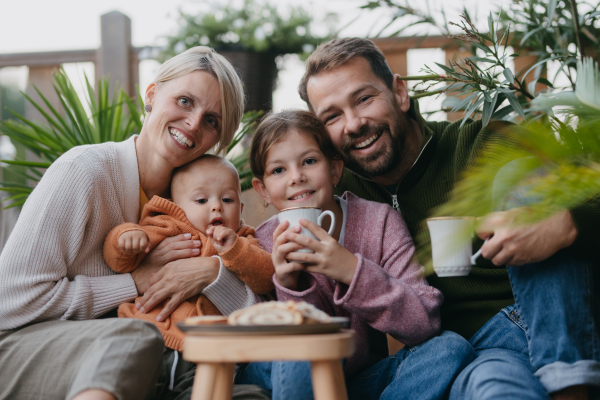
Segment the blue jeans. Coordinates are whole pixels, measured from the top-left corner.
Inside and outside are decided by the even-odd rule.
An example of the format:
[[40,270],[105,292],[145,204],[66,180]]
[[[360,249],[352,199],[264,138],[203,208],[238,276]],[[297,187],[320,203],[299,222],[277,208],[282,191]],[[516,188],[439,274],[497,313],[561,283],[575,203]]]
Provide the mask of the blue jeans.
[[585,385],[600,386],[600,339],[594,318],[594,297],[595,275],[593,269],[597,267],[592,262],[579,257],[567,251],[560,251],[547,260],[518,267],[508,267],[509,276],[524,330],[528,340],[530,361],[535,375],[546,389],[550,393],[575,385]]
[[[455,333],[446,331],[424,343],[413,347],[405,347],[395,354],[386,358],[347,380],[347,386],[349,399],[363,400],[378,399],[388,400],[395,399],[440,399],[447,396],[451,384],[462,369],[474,359],[475,353],[467,341]],[[273,400],[313,400],[310,367],[309,362],[277,361],[265,363],[251,363],[240,367],[235,378],[235,384],[258,384],[272,394]]]
[[512,305],[502,310],[491,319],[469,340],[476,352],[476,359],[460,373],[453,385],[450,394],[450,400],[470,399],[547,399],[548,395],[541,383],[534,375],[528,356],[528,345],[523,326],[516,306]]
[[463,370],[455,382],[450,395],[450,399],[549,399],[548,394],[575,385],[600,386],[600,342],[593,315],[593,265],[565,251],[560,251],[545,261],[517,267],[508,267],[509,276],[517,304],[505,308],[484,325],[470,340],[477,356],[474,362]]
[[[594,293],[597,272],[597,266],[591,261],[563,249],[546,260],[522,266],[508,267],[508,273],[516,303],[509,313],[521,329],[510,329],[503,333],[493,333],[493,326],[498,325],[497,329],[505,329],[506,319],[498,315],[488,322],[470,341],[477,350],[479,371],[470,366],[456,382],[463,382],[465,376],[471,376],[475,383],[468,385],[464,382],[458,393],[463,392],[468,387],[479,392],[478,385],[488,387],[486,393],[504,393],[502,388],[492,389],[488,386],[505,386],[504,390],[524,398],[547,398],[547,394],[575,385],[600,386],[600,341],[594,318],[598,311],[594,305],[598,300],[598,293]],[[527,163],[535,161],[531,156],[511,161],[499,171],[494,180],[492,202],[495,210],[504,210],[528,205],[537,200],[530,197],[525,186],[514,188],[514,178]],[[492,368],[487,372],[483,361],[487,353],[499,350],[519,351],[513,346],[506,347],[504,337],[512,331],[513,341],[520,343],[526,339],[525,358],[520,377],[513,377],[510,368]],[[530,385],[531,390],[517,391],[518,382],[526,378],[522,374],[534,375],[541,383],[543,390],[538,390],[540,385]],[[459,398],[488,398],[481,393],[471,396],[465,394]],[[542,176],[545,172],[541,167],[537,173]],[[509,359],[514,359],[514,353],[510,353]],[[493,358],[492,364],[499,360]]]

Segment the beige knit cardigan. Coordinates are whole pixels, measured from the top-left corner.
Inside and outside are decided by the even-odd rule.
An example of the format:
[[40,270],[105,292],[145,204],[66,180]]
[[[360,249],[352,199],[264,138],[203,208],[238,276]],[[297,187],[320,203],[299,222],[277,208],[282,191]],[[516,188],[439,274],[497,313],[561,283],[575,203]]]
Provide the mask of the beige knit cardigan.
[[[123,142],[81,146],[71,149],[52,164],[25,203],[16,225],[0,255],[0,330],[12,329],[35,322],[63,319],[82,320],[95,318],[136,297],[137,291],[130,274],[116,274],[104,263],[102,251],[105,237],[113,227],[126,222],[137,223],[139,214],[139,178],[134,136]],[[226,268],[221,268],[218,279],[203,291],[224,315],[257,301],[257,297]]]

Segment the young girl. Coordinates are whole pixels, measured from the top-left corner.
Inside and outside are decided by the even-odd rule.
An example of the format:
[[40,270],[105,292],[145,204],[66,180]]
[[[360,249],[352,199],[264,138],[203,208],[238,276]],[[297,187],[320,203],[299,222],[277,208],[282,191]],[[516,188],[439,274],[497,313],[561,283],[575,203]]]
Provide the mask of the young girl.
[[[271,251],[276,272],[274,279],[278,300],[307,301],[331,315],[349,317],[351,327],[356,333],[356,352],[344,365],[350,399],[442,398],[447,393],[454,378],[474,357],[474,351],[467,341],[452,332],[445,332],[439,336],[441,293],[428,285],[423,276],[423,269],[414,258],[414,246],[409,232],[399,214],[388,205],[362,200],[347,192],[341,197],[333,196],[333,188],[340,180],[343,164],[321,122],[310,113],[302,111],[288,111],[266,117],[259,126],[253,139],[250,156],[254,187],[264,200],[279,210],[294,207],[316,207],[334,212],[337,223],[332,236],[327,234],[327,222],[322,228],[303,219],[300,223],[320,240],[315,240],[299,234],[300,226],[289,227],[287,222],[279,224],[275,216],[257,228],[257,236],[265,250]],[[257,383],[272,392],[273,399],[313,399],[309,364],[305,362],[250,363],[238,371],[236,383]],[[406,345],[401,351],[388,357],[386,332]],[[302,248],[311,249],[313,253],[296,252]]]

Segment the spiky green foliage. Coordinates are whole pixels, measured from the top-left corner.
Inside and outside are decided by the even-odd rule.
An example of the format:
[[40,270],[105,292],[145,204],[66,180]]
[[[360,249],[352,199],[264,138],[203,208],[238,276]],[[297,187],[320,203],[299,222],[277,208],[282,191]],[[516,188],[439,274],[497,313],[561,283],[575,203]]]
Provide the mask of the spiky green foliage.
[[[479,156],[476,165],[469,169],[453,190],[450,200],[434,212],[434,216],[463,215],[482,217],[494,210],[493,199],[505,199],[516,196],[527,200],[528,205],[515,215],[515,224],[529,224],[537,222],[561,210],[574,208],[588,201],[597,199],[600,193],[600,71],[597,64],[589,58],[578,64],[578,79],[577,90],[553,96],[540,96],[533,101],[533,107],[542,110],[553,109],[552,113],[565,118],[563,123],[557,117],[552,125],[538,121],[523,125],[522,129],[504,133],[489,144]],[[513,160],[518,160],[500,185],[494,183],[498,171]],[[421,254],[424,261],[430,257],[426,248]],[[427,242],[426,229],[421,239]]]
[[[577,68],[577,57],[587,55],[596,58],[600,57],[600,29],[598,23],[600,16],[599,5],[575,0],[526,0],[516,1],[506,10],[501,9],[488,15],[486,32],[480,32],[465,9],[460,24],[447,22],[442,9],[442,18],[435,18],[429,9],[425,11],[409,6],[407,1],[383,0],[372,0],[362,7],[368,9],[384,7],[394,11],[380,34],[392,27],[401,27],[389,36],[396,36],[406,28],[418,25],[427,25],[435,28],[445,35],[461,41],[463,46],[475,55],[447,65],[436,64],[436,68],[444,71],[443,76],[427,65],[423,69],[425,75],[403,78],[420,82],[415,87],[415,99],[445,93],[450,95],[441,106],[453,112],[464,109],[465,119],[471,116],[481,117],[485,127],[490,119],[543,118],[545,114],[530,106],[530,102],[536,95],[536,85],[541,84],[551,89],[565,89],[554,87],[557,77],[562,74],[570,81],[569,89],[574,89],[574,74]],[[516,71],[507,65],[509,59],[524,56],[534,56],[535,61],[524,71]],[[547,79],[544,74],[550,61],[558,61],[560,66],[555,75]],[[508,54],[505,46],[512,46],[519,49],[518,54]],[[458,35],[451,32],[452,25],[461,28],[462,34]],[[524,79],[533,71],[530,81]]]
[[[411,6],[408,1],[386,0],[369,0],[359,8],[366,10],[375,10],[383,8],[387,11],[385,17],[379,20],[377,24],[371,28],[371,32],[368,33],[367,37],[379,37],[385,34],[389,37],[398,36],[402,35],[407,29],[417,26],[424,25],[428,28],[434,28],[440,34],[449,35],[450,31],[443,8],[441,11],[442,20],[433,16],[427,0],[425,3],[425,10]],[[468,14],[466,9],[464,13]]]
[[[42,176],[45,169],[65,152],[75,146],[113,141],[118,142],[124,140],[141,129],[142,103],[141,99],[135,102],[121,90],[115,90],[113,96],[109,95],[109,83],[107,79],[98,80],[97,90],[94,90],[86,77],[87,105],[90,112],[88,116],[82,101],[65,72],[61,70],[54,75],[54,89],[59,99],[64,113],[56,109],[36,87],[43,104],[37,102],[27,95],[23,94],[29,103],[39,111],[47,123],[43,124],[28,119],[19,113],[12,111],[15,120],[0,121],[0,131],[14,141],[20,143],[39,158],[41,162],[2,160],[3,162],[21,168],[13,169],[24,181],[28,180],[35,184]],[[11,203],[9,207],[22,206],[33,189],[31,186],[17,182],[1,182],[0,190],[8,192]]]
[[249,111],[244,114],[242,121],[241,126],[227,150],[228,159],[232,162],[238,171],[240,179],[241,189],[243,191],[252,188],[252,178],[254,177],[249,166],[249,147],[243,148],[241,154],[234,155],[235,151],[234,150],[246,135],[251,136],[254,132],[258,120],[264,112],[260,111]]
[[[510,33],[509,29],[498,33],[497,24],[491,13],[488,18],[488,33],[480,33],[470,20],[467,14],[463,14],[461,24],[453,24],[463,29],[464,35],[453,35],[454,38],[471,43],[473,47],[481,52],[481,56],[466,57],[463,62],[454,62],[448,66],[437,64],[446,74],[439,77],[438,81],[450,83],[442,90],[453,95],[463,96],[463,98],[451,97],[456,103],[452,111],[465,110],[465,115],[463,123],[477,111],[480,110],[484,128],[492,118],[499,119],[513,111],[526,120],[521,98],[530,99],[534,98],[526,87],[526,83],[515,78],[515,73],[507,65],[508,60],[517,55],[506,53],[506,46]],[[426,66],[424,70],[432,76],[435,72]],[[498,110],[506,99],[508,104]]]
[[163,57],[168,58],[186,49],[200,45],[207,45],[220,51],[225,50],[245,50],[277,54],[300,53],[310,53],[315,46],[331,37],[336,18],[331,14],[327,14],[324,19],[329,26],[330,34],[323,36],[315,35],[311,28],[312,17],[304,7],[300,6],[289,8],[288,16],[284,17],[273,3],[259,3],[252,0],[245,0],[239,8],[231,1],[227,4],[211,12],[193,15],[180,12],[179,32],[172,36],[167,37],[168,45]]
[[[0,131],[12,140],[21,144],[38,157],[41,161],[37,162],[22,160],[0,160],[14,167],[13,171],[19,179],[11,182],[0,182],[0,190],[8,192],[10,197],[4,200],[11,204],[6,208],[20,206],[26,201],[34,186],[41,178],[45,170],[60,156],[75,146],[113,141],[120,142],[141,131],[143,115],[143,101],[140,96],[134,101],[122,90],[115,90],[114,95],[110,96],[109,83],[107,79],[100,79],[95,90],[86,78],[86,98],[82,100],[77,93],[65,72],[61,70],[54,75],[54,88],[62,106],[64,113],[56,109],[40,91],[35,88],[41,99],[42,105],[23,93],[25,97],[46,119],[46,125],[28,119],[19,113],[12,111],[15,120],[0,121]],[[251,172],[249,167],[247,149],[231,159],[239,172],[243,191],[251,186]],[[229,154],[245,135],[252,133],[261,112],[249,112],[244,115],[242,124],[227,152]],[[87,101],[88,113],[82,102]],[[34,185],[21,183],[29,181]]]
[[574,89],[574,76],[578,55],[596,57],[600,54],[600,29],[598,23],[600,19],[600,15],[598,2],[559,0],[527,0],[514,2],[508,7],[499,11],[500,23],[500,29],[507,29],[510,25],[513,35],[509,44],[524,50],[524,55],[533,55],[540,61],[554,59],[561,63],[554,76],[548,77],[551,82],[555,83],[557,76],[563,72]]
[[576,87],[575,94],[578,100],[588,106],[600,111],[600,89],[600,74],[597,65],[589,59],[584,59],[578,66],[579,74],[578,83]]

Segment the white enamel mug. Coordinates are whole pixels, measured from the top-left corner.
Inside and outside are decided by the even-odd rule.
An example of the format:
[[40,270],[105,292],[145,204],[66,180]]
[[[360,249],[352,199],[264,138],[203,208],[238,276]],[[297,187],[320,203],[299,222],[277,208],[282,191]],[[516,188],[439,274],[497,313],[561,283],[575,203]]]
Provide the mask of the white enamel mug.
[[481,250],[474,255],[472,253],[472,238],[474,230],[475,217],[440,217],[427,219],[427,224],[430,232],[433,264],[434,270],[439,277],[464,276],[468,275],[477,258],[481,255]]
[[[321,226],[323,220],[327,215],[332,219],[328,233],[330,235],[334,232],[336,222],[334,213],[328,210],[323,212],[319,208],[307,207],[296,207],[294,208],[289,208],[282,210],[277,214],[279,222],[289,221],[288,229],[295,226],[300,226],[299,219],[302,218],[310,221],[320,226]],[[300,234],[318,240],[308,229],[302,227]],[[296,251],[300,252],[313,252],[311,249],[304,248]]]

